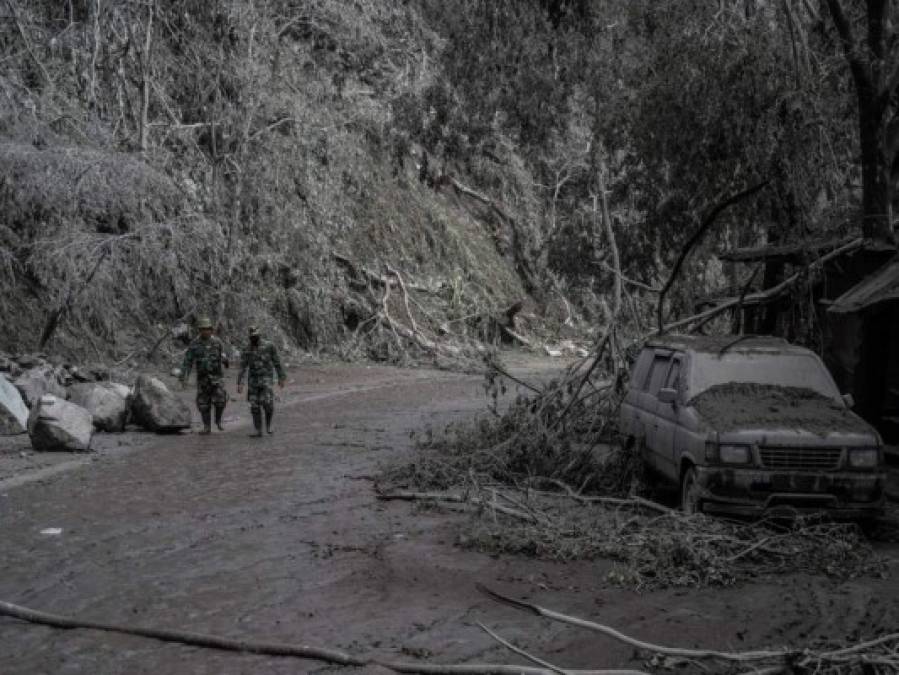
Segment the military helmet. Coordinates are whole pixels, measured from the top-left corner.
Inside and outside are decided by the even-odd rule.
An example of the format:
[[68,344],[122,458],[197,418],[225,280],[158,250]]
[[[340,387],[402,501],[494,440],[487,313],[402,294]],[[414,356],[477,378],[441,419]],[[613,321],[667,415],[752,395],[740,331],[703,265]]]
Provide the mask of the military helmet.
[[249,337],[259,337],[261,334],[260,329],[256,326],[251,326],[248,331]]
[[206,316],[202,316],[197,319],[196,325],[198,329],[212,329],[213,325],[210,319]]

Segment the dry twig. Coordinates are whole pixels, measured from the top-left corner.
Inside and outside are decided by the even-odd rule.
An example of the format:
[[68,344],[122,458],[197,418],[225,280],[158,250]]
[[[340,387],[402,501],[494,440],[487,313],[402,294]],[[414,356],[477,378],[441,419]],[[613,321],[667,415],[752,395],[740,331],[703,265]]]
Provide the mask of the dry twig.
[[[737,652],[702,649],[693,649],[660,645],[629,636],[609,626],[545,608],[536,604],[512,598],[492,590],[478,583],[477,588],[494,600],[539,616],[599,633],[640,650],[670,657],[734,664],[758,664],[750,673],[765,673],[770,675],[788,669],[792,672],[794,666],[802,672],[826,673],[849,672],[850,668],[870,666],[886,668],[886,672],[895,672],[899,665],[899,633],[892,633],[836,650],[818,651],[807,648],[762,649]],[[862,672],[875,672],[866,667]]]

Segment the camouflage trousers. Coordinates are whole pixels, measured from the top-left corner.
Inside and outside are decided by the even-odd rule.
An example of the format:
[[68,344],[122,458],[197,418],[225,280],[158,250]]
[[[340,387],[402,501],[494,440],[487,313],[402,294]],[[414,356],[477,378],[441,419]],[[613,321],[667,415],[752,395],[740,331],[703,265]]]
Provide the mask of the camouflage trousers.
[[261,382],[263,383],[254,384],[248,387],[247,399],[250,404],[251,412],[257,412],[261,409],[272,412],[274,404],[274,394],[271,382]]
[[224,408],[227,401],[227,394],[224,385],[223,380],[219,378],[206,378],[197,382],[197,388],[196,405],[201,412],[210,410],[213,405],[217,408]]

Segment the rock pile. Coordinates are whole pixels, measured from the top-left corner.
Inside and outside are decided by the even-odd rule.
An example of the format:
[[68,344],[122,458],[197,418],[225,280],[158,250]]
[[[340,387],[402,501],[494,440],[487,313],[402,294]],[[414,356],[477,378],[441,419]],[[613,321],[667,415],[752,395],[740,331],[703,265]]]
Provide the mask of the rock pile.
[[0,353],[0,436],[29,433],[33,448],[39,451],[88,451],[93,431],[122,432],[130,422],[156,433],[170,433],[190,428],[192,411],[160,380],[148,375],[139,376],[134,387],[112,381],[110,370],[101,365],[76,366],[41,354],[8,355]]

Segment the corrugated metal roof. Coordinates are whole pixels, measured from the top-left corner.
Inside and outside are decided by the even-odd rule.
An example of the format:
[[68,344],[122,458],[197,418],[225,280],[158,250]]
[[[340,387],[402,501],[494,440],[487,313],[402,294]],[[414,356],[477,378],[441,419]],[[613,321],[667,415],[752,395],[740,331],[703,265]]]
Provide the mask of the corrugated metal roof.
[[856,312],[871,306],[885,301],[899,299],[899,257],[895,257],[888,263],[835,300],[828,309],[829,312],[840,313],[847,313]]

